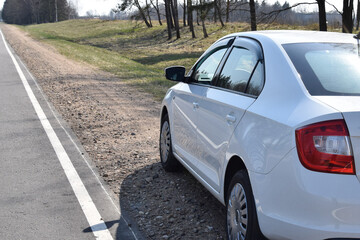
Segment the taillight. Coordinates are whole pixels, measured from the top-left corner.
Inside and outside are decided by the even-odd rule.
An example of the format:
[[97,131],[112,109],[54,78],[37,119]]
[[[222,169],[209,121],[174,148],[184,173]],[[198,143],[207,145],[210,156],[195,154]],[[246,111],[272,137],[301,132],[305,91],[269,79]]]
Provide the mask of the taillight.
[[296,130],[296,141],[299,158],[304,167],[310,170],[322,172],[349,174],[355,174],[354,158],[352,153],[349,135],[346,124],[343,120],[334,120],[330,121],[322,122],[303,127]]

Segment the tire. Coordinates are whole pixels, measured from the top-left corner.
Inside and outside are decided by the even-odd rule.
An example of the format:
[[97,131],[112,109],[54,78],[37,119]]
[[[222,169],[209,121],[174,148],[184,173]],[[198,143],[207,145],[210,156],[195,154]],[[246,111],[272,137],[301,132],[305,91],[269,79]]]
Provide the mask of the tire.
[[180,164],[173,154],[171,138],[170,125],[169,119],[167,114],[165,115],[164,115],[161,122],[160,137],[159,146],[161,163],[165,171],[171,172],[175,172],[179,170],[180,168]]
[[255,240],[266,239],[262,234],[259,227],[255,205],[253,195],[249,178],[246,170],[241,170],[236,172],[231,181],[227,193],[226,204],[226,208],[227,214],[226,221],[227,239],[230,240],[236,239],[245,240]]

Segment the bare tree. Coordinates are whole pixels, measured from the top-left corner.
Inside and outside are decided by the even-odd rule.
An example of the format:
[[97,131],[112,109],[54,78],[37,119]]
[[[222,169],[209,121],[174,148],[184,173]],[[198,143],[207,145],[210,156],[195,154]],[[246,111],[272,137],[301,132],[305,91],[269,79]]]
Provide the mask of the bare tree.
[[229,18],[230,8],[230,0],[227,0],[226,3],[226,20],[224,21],[229,22]]
[[240,1],[236,0],[235,1],[231,0],[227,0],[226,3],[225,14],[226,22],[229,22],[230,18],[230,14],[234,12],[235,12],[238,14],[243,11],[248,12],[250,12],[249,8],[249,4],[247,1],[241,0]]
[[192,0],[187,0],[188,18],[188,23],[190,30],[192,34],[192,38],[196,38],[195,32],[193,24],[193,11]]
[[322,31],[327,31],[327,26],[326,15],[325,4],[325,0],[316,0],[318,4],[319,16],[319,30]]
[[162,25],[161,17],[160,12],[158,0],[155,0],[155,2],[154,4],[154,0],[150,0],[151,5],[152,5],[156,12],[158,19],[160,25]]
[[204,0],[200,0],[200,6],[199,4],[200,8],[199,10],[200,12],[200,17],[202,24],[203,34],[204,38],[207,38],[208,36],[205,24],[205,19],[209,10],[205,6]]
[[139,15],[143,20],[147,27],[152,27],[152,26],[148,20],[146,15],[145,14],[144,9],[145,8],[141,7],[139,0],[122,0],[124,1],[120,4],[118,4],[116,8],[117,8],[121,11],[125,11],[133,6],[134,6],[138,9],[138,13]]
[[195,6],[192,7],[200,13],[199,17],[200,17],[203,33],[204,38],[207,38],[208,36],[205,24],[206,17],[207,17],[209,12],[214,8],[214,2],[205,2],[205,0],[201,0],[198,2],[200,3]]
[[171,0],[171,7],[173,15],[174,22],[176,33],[177,39],[181,38],[180,37],[180,32],[178,16],[178,5],[177,0]]
[[255,4],[254,0],[250,0],[249,2],[250,12],[251,29],[252,31],[256,31],[257,30],[256,15]]
[[343,4],[342,23],[342,31],[345,33],[352,33],[353,29],[353,15],[352,17],[353,9],[353,0],[343,0]]
[[217,14],[222,27],[226,26],[225,25],[222,19],[222,15],[221,8],[220,3],[221,5],[221,0],[214,0],[214,7],[216,11],[215,12],[215,17]]
[[150,27],[152,27],[152,23],[150,13],[150,8],[151,8],[149,3],[148,5],[148,0],[145,0],[145,5],[146,3],[144,11],[145,9],[147,16],[147,17],[149,21]]
[[172,22],[170,6],[170,1],[172,0],[164,0],[165,6],[165,12],[167,25],[168,39],[169,41],[172,37]]
[[342,17],[342,32],[347,33],[352,33],[354,25],[353,14],[353,0],[343,0],[343,12],[339,11],[336,6],[326,1],[326,3],[332,6]]
[[287,11],[293,8],[303,5],[308,5],[319,4],[316,2],[301,2],[294,4],[294,5],[279,9],[274,10],[269,12],[261,12],[260,19],[259,17],[259,22],[263,22],[270,23],[274,22],[279,15],[280,14],[285,11]]
[[54,5],[55,3],[55,22],[58,22],[58,9],[57,0],[55,0]]
[[186,0],[183,0],[183,6],[182,4],[183,12],[183,25],[185,28],[187,24],[186,23],[186,17],[187,11]]
[[360,30],[359,29],[359,25],[360,19],[359,20],[360,14],[360,0],[358,0],[357,3],[357,7],[356,22],[356,31]]

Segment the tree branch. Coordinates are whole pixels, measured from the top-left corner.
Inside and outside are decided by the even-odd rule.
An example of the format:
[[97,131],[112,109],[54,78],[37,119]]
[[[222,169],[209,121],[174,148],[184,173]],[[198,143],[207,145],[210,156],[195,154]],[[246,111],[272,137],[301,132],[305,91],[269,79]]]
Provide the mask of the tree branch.
[[262,22],[266,21],[268,23],[272,23],[275,21],[279,14],[283,12],[299,6],[302,5],[310,5],[317,4],[317,2],[311,2],[313,3],[305,2],[300,2],[302,3],[297,3],[291,6],[281,9],[277,10],[273,10],[273,11],[267,13],[261,12],[261,15],[259,19],[259,23]]
[[324,1],[329,5],[332,6],[336,11],[337,12],[341,15],[344,14],[340,11],[339,11],[335,5],[328,2],[329,1]]

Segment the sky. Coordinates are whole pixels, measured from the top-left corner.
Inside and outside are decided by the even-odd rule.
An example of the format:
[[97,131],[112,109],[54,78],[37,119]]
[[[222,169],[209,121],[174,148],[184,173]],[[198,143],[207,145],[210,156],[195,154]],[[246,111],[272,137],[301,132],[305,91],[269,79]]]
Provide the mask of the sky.
[[[70,0],[77,8],[80,16],[85,16],[88,11],[92,12],[94,15],[98,14],[103,15],[103,14],[107,15],[121,0]],[[336,0],[331,0],[327,1],[337,6],[337,7],[340,11],[342,8],[342,1]],[[287,0],[290,4],[291,5],[292,5],[299,2],[307,2],[304,0]],[[307,8],[307,9],[311,11],[315,9],[316,9],[316,5],[312,5]],[[1,9],[5,0],[0,0],[0,7]],[[276,0],[267,0],[268,3],[272,3],[276,2]],[[277,0],[282,4],[286,1],[284,0]],[[325,7],[327,7],[327,11],[331,9],[330,5]],[[311,0],[308,2],[312,1],[315,2],[315,0]],[[258,1],[261,2],[261,0]]]

